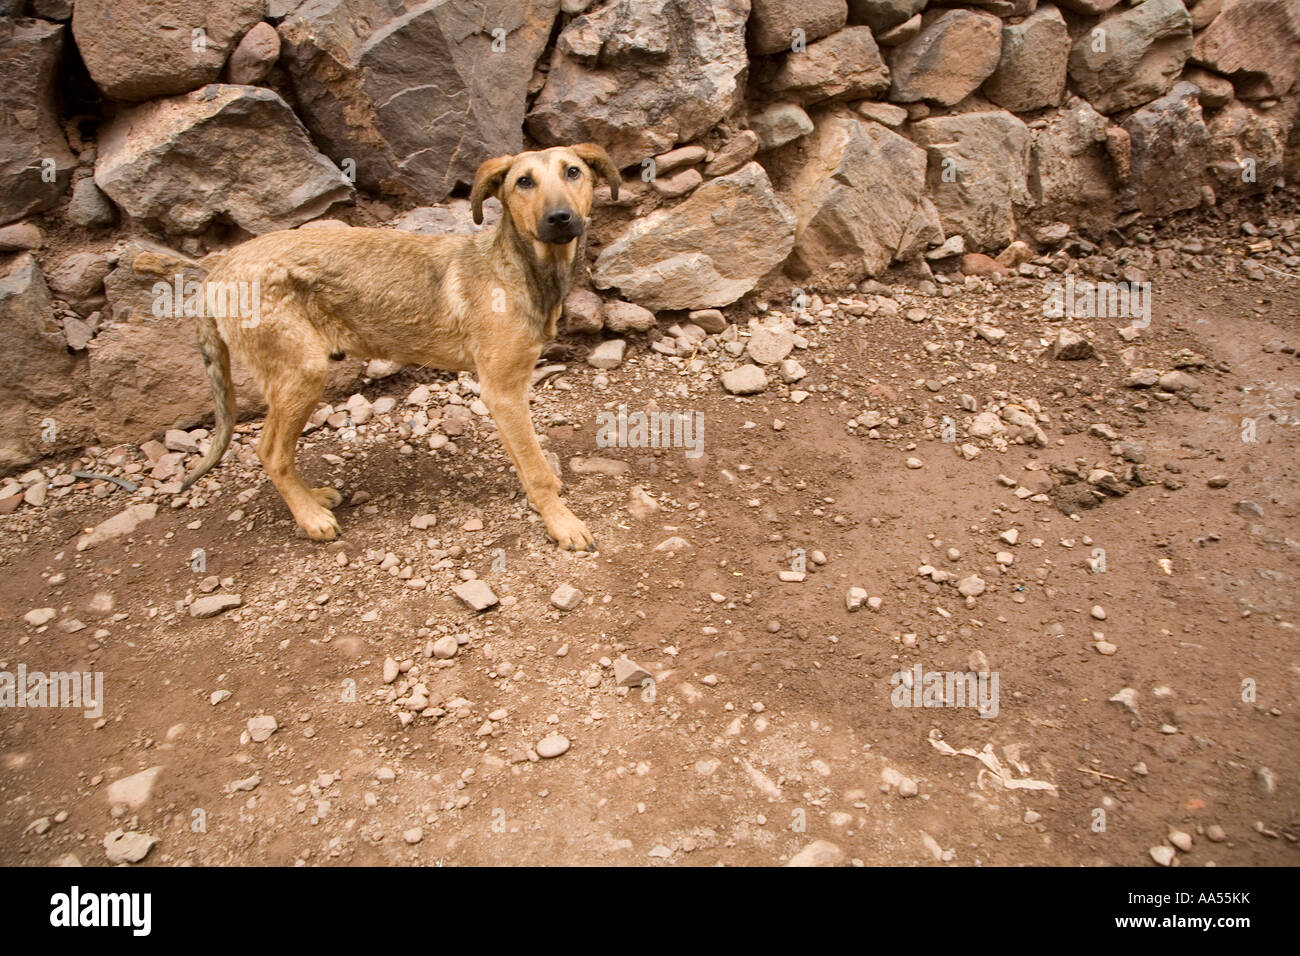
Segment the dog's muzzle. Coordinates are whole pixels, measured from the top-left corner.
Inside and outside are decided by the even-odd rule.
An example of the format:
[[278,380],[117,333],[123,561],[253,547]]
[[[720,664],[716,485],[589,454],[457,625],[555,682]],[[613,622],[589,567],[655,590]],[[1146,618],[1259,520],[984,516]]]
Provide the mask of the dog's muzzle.
[[538,237],[542,242],[557,244],[565,243],[582,234],[583,229],[583,219],[573,211],[566,208],[557,208],[544,213],[538,228]]

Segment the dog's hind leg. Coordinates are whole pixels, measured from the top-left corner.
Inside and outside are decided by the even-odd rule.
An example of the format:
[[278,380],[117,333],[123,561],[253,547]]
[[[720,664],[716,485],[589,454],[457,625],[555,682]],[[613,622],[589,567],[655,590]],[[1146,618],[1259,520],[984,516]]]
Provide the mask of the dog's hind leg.
[[310,490],[301,479],[294,462],[297,441],[308,418],[320,400],[328,373],[328,364],[323,354],[319,359],[301,358],[273,380],[262,383],[268,406],[268,413],[258,447],[258,455],[270,478],[290,509],[297,524],[314,540],[332,540],[339,534],[339,525],[331,510],[342,500],[337,491],[329,486]]

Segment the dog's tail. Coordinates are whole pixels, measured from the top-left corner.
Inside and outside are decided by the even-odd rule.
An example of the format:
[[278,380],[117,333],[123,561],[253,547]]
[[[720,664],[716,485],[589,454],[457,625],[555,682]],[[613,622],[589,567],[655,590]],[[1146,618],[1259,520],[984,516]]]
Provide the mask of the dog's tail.
[[[203,309],[198,317],[197,338],[200,351],[211,386],[215,404],[215,424],[209,451],[198,465],[182,482],[181,491],[185,491],[220,461],[228,447],[232,437],[236,414],[235,399],[231,375],[229,350],[218,329],[214,318]],[[182,257],[167,257],[146,250],[136,253],[131,267],[138,273],[167,276],[181,264],[205,273],[216,262],[209,262],[206,266]]]
[[[200,351],[211,386],[215,405],[214,415],[215,423],[209,451],[195,468],[182,482],[181,491],[185,491],[220,461],[230,444],[236,418],[236,409],[228,346],[222,338],[214,318],[203,309],[198,317],[197,339]],[[212,257],[205,265],[177,255],[165,256],[143,249],[134,256],[131,265],[134,272],[166,277],[179,267],[188,267],[206,274],[222,257]]]
[[214,317],[203,313],[198,319],[198,344],[213,394],[215,425],[208,452],[195,468],[182,482],[181,491],[186,491],[221,460],[231,441],[236,417],[235,395],[232,382],[229,350],[218,329]]

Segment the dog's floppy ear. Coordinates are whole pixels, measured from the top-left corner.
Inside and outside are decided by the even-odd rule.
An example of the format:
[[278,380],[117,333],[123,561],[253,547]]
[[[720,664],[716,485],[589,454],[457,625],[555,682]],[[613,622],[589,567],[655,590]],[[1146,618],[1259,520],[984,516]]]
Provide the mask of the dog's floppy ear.
[[595,143],[582,143],[571,147],[574,153],[607,182],[611,190],[611,198],[617,201],[621,180],[618,170],[604,149]]
[[481,225],[483,221],[482,206],[484,199],[497,194],[506,173],[513,162],[514,156],[499,156],[483,162],[478,169],[472,186],[470,198],[473,220],[476,225]]

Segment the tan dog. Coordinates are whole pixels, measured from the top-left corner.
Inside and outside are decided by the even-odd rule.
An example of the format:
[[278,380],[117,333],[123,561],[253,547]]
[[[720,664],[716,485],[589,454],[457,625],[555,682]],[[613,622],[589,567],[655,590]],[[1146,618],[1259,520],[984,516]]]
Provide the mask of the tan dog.
[[497,195],[505,210],[496,227],[471,236],[423,236],[381,229],[349,228],[280,231],[255,238],[231,250],[208,275],[204,286],[254,289],[260,304],[256,322],[232,308],[199,319],[199,343],[216,402],[214,437],[209,452],[182,486],[186,489],[220,460],[230,442],[235,416],[229,349],[234,350],[260,386],[269,407],[258,447],[259,458],[301,528],[313,539],[332,540],[340,530],[332,509],[342,500],[334,487],[307,488],[294,465],[295,447],[306,421],[320,401],[331,362],[345,356],[477,372],[481,393],[529,498],[543,518],[549,536],[565,549],[583,550],[595,545],[590,532],[559,498],[561,484],[542,453],[531,420],[528,399],[530,377],[545,344],[554,337],[598,175],[609,183],[614,199],[618,196],[619,173],[601,146],[582,144],[489,159],[478,168],[470,197],[475,222],[481,224],[483,199]]

